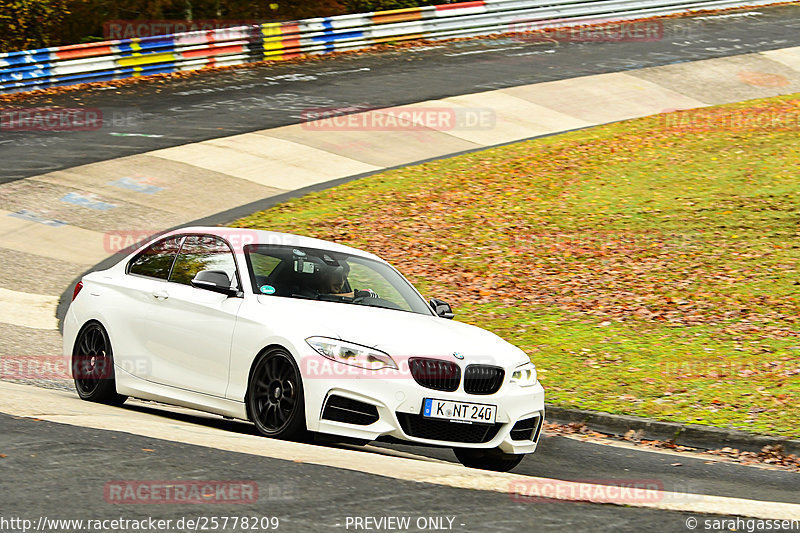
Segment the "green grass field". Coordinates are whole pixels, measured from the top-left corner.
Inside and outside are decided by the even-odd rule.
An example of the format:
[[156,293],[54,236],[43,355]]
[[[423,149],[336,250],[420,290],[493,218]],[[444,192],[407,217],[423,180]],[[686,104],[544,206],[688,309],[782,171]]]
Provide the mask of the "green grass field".
[[[560,405],[799,437],[800,373],[799,293],[800,223],[800,95],[734,104],[706,111],[706,128],[689,127],[676,116],[660,115],[559,135],[391,171],[297,199],[240,220],[236,225],[309,235],[371,250],[393,263],[428,297],[437,296],[452,303],[458,319],[492,330],[527,351],[538,368],[549,402]],[[730,127],[730,117],[766,115],[794,119],[773,127]]]

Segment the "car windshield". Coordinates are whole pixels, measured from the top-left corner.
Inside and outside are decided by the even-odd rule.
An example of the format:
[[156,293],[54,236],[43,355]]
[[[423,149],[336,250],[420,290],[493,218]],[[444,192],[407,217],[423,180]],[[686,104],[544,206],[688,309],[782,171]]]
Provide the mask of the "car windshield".
[[366,258],[328,250],[300,247],[273,245],[250,245],[244,249],[255,293],[283,297],[318,300],[376,307],[432,315],[431,309],[407,281],[392,268],[384,263]]

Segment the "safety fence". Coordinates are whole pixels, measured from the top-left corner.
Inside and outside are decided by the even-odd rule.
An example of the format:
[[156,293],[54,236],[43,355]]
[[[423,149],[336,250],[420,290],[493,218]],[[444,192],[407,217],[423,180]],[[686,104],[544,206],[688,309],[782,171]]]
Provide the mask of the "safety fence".
[[469,2],[278,23],[269,23],[229,28],[38,49],[0,54],[0,94],[58,86],[234,65],[270,60],[284,60],[307,54],[319,54],[363,48],[378,44],[422,39],[438,40],[504,33],[513,33],[587,24],[607,23],[693,11],[773,4],[775,0],[703,0],[693,2],[666,0],[480,0]]

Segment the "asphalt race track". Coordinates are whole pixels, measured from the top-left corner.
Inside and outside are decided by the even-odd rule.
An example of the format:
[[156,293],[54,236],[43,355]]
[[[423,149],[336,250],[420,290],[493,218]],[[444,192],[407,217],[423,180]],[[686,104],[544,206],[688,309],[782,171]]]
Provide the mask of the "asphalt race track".
[[735,13],[691,19],[665,19],[662,39],[654,42],[572,43],[534,43],[503,39],[476,40],[434,45],[427,48],[342,56],[294,64],[276,64],[217,73],[205,73],[164,83],[144,83],[113,90],[88,90],[51,97],[38,97],[18,104],[27,107],[35,104],[99,108],[109,125],[91,132],[3,132],[0,141],[0,183],[69,167],[182,144],[301,122],[304,110],[324,108],[367,109],[385,107],[535,83],[784,48],[800,45],[800,6],[785,6],[759,9],[740,17]]
[[[538,455],[524,461],[513,474],[493,474],[456,466],[449,451],[428,451],[414,447],[360,447],[280,442],[258,437],[250,424],[134,400],[119,408],[100,406],[72,398],[70,394],[0,383],[0,390],[21,416],[0,415],[3,478],[0,482],[4,496],[2,514],[36,521],[42,517],[68,519],[142,518],[152,516],[164,519],[204,516],[278,516],[285,531],[341,531],[348,518],[363,516],[451,517],[458,520],[445,531],[594,530],[638,531],[651,526],[660,531],[685,531],[687,520],[721,520],[735,515],[788,518],[797,514],[796,474],[714,462],[688,457],[583,443],[560,437],[545,437]],[[599,484],[642,483],[657,487],[656,498],[627,499],[624,506],[515,496],[509,489],[516,483],[540,483],[537,490],[556,490],[563,480],[575,479]],[[212,503],[201,506],[177,501],[162,501],[164,494],[132,493],[125,502],[107,486],[145,481],[156,486],[216,480],[253,485],[258,496],[234,504],[216,490]],[[493,479],[500,483],[499,489],[475,490]],[[715,513],[677,512],[684,508],[704,508]],[[671,504],[668,494],[676,496],[672,510],[648,508]],[[436,530],[429,527],[407,527],[407,531]],[[376,464],[391,465],[377,476]]]
[[[4,458],[1,488],[3,496],[3,514],[37,521],[41,516],[65,519],[139,519],[150,516],[177,521],[183,517],[212,516],[234,516],[279,517],[279,531],[346,531],[346,517],[381,516],[407,516],[413,525],[421,517],[452,517],[452,531],[475,532],[506,532],[540,530],[579,531],[640,531],[655,528],[659,531],[685,531],[685,521],[691,514],[622,507],[560,502],[515,502],[510,496],[397,480],[314,465],[302,464],[145,438],[125,433],[100,431],[0,415]],[[191,505],[109,505],[103,497],[105,484],[117,480],[142,479],[156,480],[184,479],[197,475],[209,480],[245,480],[258,483],[260,497],[257,502],[240,504]],[[46,493],[46,498],[31,496]]]
[[[537,452],[514,470],[516,476],[605,484],[627,480],[654,481],[662,492],[730,498],[708,507],[705,514],[649,507],[519,498],[480,486],[483,473],[458,467],[451,450],[378,443],[362,448],[318,444],[304,445],[259,439],[251,425],[133,400],[117,410],[75,400],[68,381],[40,383],[53,391],[0,382],[0,414],[0,433],[0,531],[22,531],[2,519],[114,519],[257,516],[279,517],[279,531],[332,531],[379,530],[353,525],[355,517],[409,517],[413,525],[418,519],[439,518],[405,530],[500,531],[690,531],[688,518],[701,521],[696,531],[718,530],[703,527],[703,520],[767,515],[774,509],[800,521],[800,474],[730,463],[699,455],[679,454],[545,435]],[[653,42],[601,43],[533,43],[502,39],[477,40],[209,73],[174,80],[138,83],[117,88],[98,88],[24,99],[11,106],[34,107],[38,105],[99,108],[108,122],[100,130],[85,132],[0,132],[0,184],[13,188],[12,182],[53,171],[157,149],[302,122],[306,110],[318,108],[347,108],[357,111],[584,76],[788,48],[800,45],[800,6],[783,6],[664,22],[664,39]],[[259,498],[246,503],[182,504],[122,504],[108,500],[107,485],[118,480],[245,480],[258,486]],[[13,327],[3,324],[4,354],[39,341],[50,350],[57,332],[31,329],[12,338]],[[402,472],[409,459],[443,474],[423,483]],[[73,281],[73,269],[49,277],[60,293]],[[768,80],[758,90],[765,96],[786,92],[797,84],[775,87]],[[13,289],[22,293],[33,272],[21,272]],[[101,530],[97,528],[51,525],[50,531]],[[200,527],[173,527],[169,530],[194,531]],[[320,461],[306,460],[303,454],[320,455]],[[360,458],[343,464],[343,455]],[[12,267],[1,270],[4,281]]]

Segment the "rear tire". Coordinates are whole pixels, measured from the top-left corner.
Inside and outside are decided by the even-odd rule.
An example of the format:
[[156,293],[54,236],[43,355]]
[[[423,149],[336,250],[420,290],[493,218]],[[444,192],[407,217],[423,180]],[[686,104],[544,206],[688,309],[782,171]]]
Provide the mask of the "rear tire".
[[113,352],[107,332],[100,323],[93,321],[86,324],[79,333],[72,353],[72,373],[78,395],[83,400],[114,405],[122,405],[128,397],[117,394],[114,376]]
[[509,454],[502,452],[498,449],[477,449],[455,448],[453,450],[458,460],[466,467],[487,470],[502,472],[508,472],[517,466],[525,456],[525,454]]
[[247,407],[250,418],[260,433],[265,436],[289,440],[304,440],[308,438],[305,416],[304,391],[299,370],[292,356],[280,347],[265,352],[257,361],[253,369],[248,386],[247,399]]

